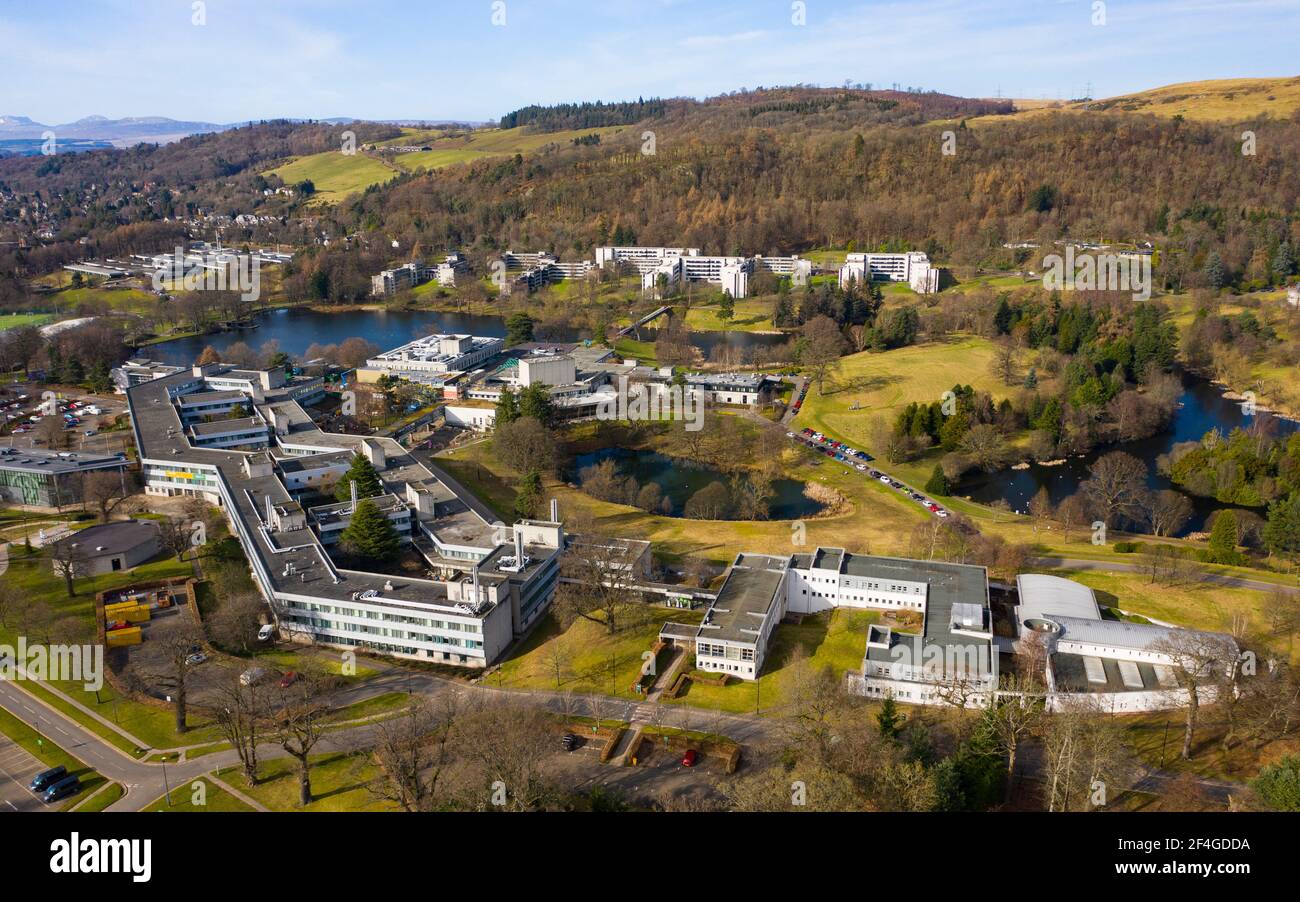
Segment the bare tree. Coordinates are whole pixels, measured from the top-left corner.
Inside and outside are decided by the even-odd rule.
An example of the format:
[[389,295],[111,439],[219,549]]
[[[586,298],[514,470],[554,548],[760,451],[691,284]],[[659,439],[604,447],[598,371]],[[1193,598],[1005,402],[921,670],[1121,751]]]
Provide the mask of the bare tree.
[[89,571],[89,559],[73,534],[50,544],[48,553],[54,572],[64,579],[67,596],[71,598],[75,597],[75,580]]
[[1014,784],[1016,765],[1020,748],[1024,742],[1038,727],[1044,716],[1045,710],[1042,681],[1033,675],[1013,674],[1007,678],[989,711],[988,722],[997,747],[1006,757],[1006,799],[1010,799]]
[[1114,451],[1103,456],[1091,465],[1089,478],[1082,485],[1083,494],[1091,503],[1098,516],[1109,526],[1115,526],[1124,519],[1137,519],[1145,506],[1147,464],[1127,452]]
[[268,608],[260,596],[252,592],[234,595],[220,600],[216,610],[209,619],[208,626],[215,644],[224,649],[234,653],[247,654],[256,646],[258,633]]
[[1170,536],[1180,531],[1187,523],[1193,513],[1191,502],[1180,492],[1172,490],[1162,490],[1149,495],[1145,518],[1151,528],[1153,534],[1157,536]]
[[456,728],[459,701],[455,693],[448,692],[434,701],[418,697],[398,716],[380,721],[375,727],[376,742],[371,753],[380,775],[366,785],[369,792],[394,803],[407,812],[433,811],[443,794],[445,774],[452,759],[450,742]]
[[187,705],[190,676],[196,664],[191,663],[191,656],[199,651],[205,639],[202,627],[190,621],[164,630],[157,630],[150,633],[147,663],[137,666],[134,662],[144,656],[135,656],[129,671],[130,678],[137,688],[154,693],[163,692],[172,703],[176,731],[181,734],[188,730],[187,717],[188,709]]
[[791,747],[811,750],[820,762],[829,761],[833,730],[833,723],[846,704],[846,697],[839,679],[829,665],[819,668],[814,666],[800,645],[791,656],[786,669],[790,675],[785,718],[780,721]]
[[107,522],[113,511],[132,493],[134,486],[124,472],[101,471],[86,473],[82,483],[82,494],[83,504],[95,509],[101,522]]
[[310,775],[310,756],[314,747],[324,736],[331,707],[326,697],[329,682],[322,678],[323,674],[310,673],[301,677],[286,689],[286,700],[272,717],[271,738],[298,762],[299,778],[299,805],[305,807],[313,800]]
[[225,671],[212,687],[212,713],[224,738],[236,749],[247,784],[252,786],[257,784],[259,765],[258,747],[266,732],[269,708],[265,690],[259,682],[243,685],[239,669],[232,668]]
[[1107,804],[1112,792],[1128,784],[1132,771],[1125,747],[1122,727],[1104,713],[1093,699],[1075,698],[1066,703],[1062,710],[1043,720],[1042,741],[1045,804],[1049,811],[1084,811]]
[[1185,730],[1181,756],[1185,760],[1190,759],[1203,692],[1221,685],[1222,681],[1235,679],[1237,656],[1235,643],[1225,635],[1194,630],[1175,629],[1151,645],[1152,650],[1167,656],[1180,688],[1186,693],[1186,711]]
[[562,581],[557,590],[555,603],[560,612],[603,625],[612,636],[623,624],[620,616],[626,613],[635,594],[633,587],[636,576],[635,564],[639,556],[639,548],[621,540],[593,536],[580,539],[572,545],[562,561]]
[[543,806],[555,793],[543,773],[543,763],[553,751],[553,729],[547,714],[537,707],[511,699],[494,699],[460,719],[455,748],[477,776],[466,802],[469,808],[481,810],[530,811]]
[[825,315],[818,315],[803,326],[804,337],[807,341],[800,360],[807,368],[811,379],[816,383],[818,393],[823,394],[825,380],[835,366],[845,348],[845,339],[836,323]]

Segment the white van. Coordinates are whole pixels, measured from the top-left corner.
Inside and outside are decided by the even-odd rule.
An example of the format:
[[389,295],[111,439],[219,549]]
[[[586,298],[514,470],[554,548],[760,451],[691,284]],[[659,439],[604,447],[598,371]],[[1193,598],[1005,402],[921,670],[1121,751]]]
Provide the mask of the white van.
[[274,624],[269,623],[264,625],[259,629],[258,636],[259,640],[263,641],[267,641],[273,638],[275,633],[276,628]]

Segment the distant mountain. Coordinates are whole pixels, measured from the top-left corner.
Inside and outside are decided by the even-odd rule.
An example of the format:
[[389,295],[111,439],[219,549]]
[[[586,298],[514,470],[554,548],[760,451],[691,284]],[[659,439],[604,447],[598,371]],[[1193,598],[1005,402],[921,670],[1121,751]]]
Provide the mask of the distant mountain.
[[24,116],[6,115],[0,117],[0,140],[40,139],[46,131],[52,131],[58,139],[104,142],[117,146],[128,146],[143,142],[156,143],[169,143],[189,135],[222,131],[230,126],[198,121],[182,121],[156,116],[113,119],[96,115],[84,117],[74,122],[52,125],[41,123]]
[[[59,141],[93,142],[89,146],[107,146],[127,147],[142,143],[167,144],[191,135],[211,133],[254,124],[268,120],[247,120],[240,122],[220,124],[198,121],[183,121],[157,116],[130,117],[113,119],[98,115],[90,115],[69,123],[50,125],[20,115],[2,115],[0,119],[0,145],[11,145],[15,142],[42,139],[45,132],[52,131]],[[369,121],[387,124],[429,128],[456,125],[472,127],[483,123],[446,120],[413,119],[391,120],[364,120],[353,117],[333,117],[320,119],[293,118],[282,120],[294,123],[318,122],[331,125],[340,125]]]

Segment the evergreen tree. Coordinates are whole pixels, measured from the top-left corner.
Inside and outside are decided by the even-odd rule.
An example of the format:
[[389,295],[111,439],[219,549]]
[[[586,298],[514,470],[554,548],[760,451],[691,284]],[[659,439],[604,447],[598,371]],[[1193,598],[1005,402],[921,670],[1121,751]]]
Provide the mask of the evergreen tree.
[[517,492],[514,506],[515,512],[520,518],[529,518],[534,517],[542,503],[542,496],[543,488],[540,474],[534,470],[527,473],[520,482]]
[[555,413],[549,387],[541,384],[535,384],[526,387],[519,395],[518,406],[520,415],[535,418],[549,428],[554,423]]
[[886,739],[893,739],[897,737],[902,726],[903,718],[898,710],[896,702],[891,694],[886,694],[876,718],[880,736]]
[[1240,556],[1236,549],[1239,537],[1236,516],[1232,510],[1225,509],[1218,512],[1210,534],[1208,552],[1208,559],[1213,562],[1228,564],[1236,562]]
[[1286,498],[1275,502],[1269,506],[1267,521],[1263,535],[1266,545],[1271,551],[1283,553],[1293,553],[1300,552],[1300,492],[1294,492]]
[[340,537],[343,548],[350,553],[371,562],[383,563],[394,559],[400,551],[401,540],[393,525],[372,500],[366,499],[359,502],[349,524]]
[[950,490],[950,486],[949,481],[941,466],[936,464],[931,475],[925,484],[924,489],[927,494],[943,496],[949,494]]
[[372,464],[365,456],[358,452],[353,455],[349,469],[338,482],[335,489],[335,498],[339,501],[349,501],[351,496],[351,484],[356,481],[358,498],[362,499],[381,494],[383,489],[380,479]]
[[520,312],[512,315],[506,320],[507,334],[505,340],[507,345],[514,345],[534,341],[534,321],[528,314]]
[[1212,252],[1208,257],[1204,266],[1204,273],[1207,284],[1210,288],[1217,290],[1223,287],[1227,282],[1227,272],[1221,257],[1217,252]]
[[502,391],[496,406],[496,411],[494,425],[498,427],[515,421],[520,415],[517,395],[511,387],[505,386]]

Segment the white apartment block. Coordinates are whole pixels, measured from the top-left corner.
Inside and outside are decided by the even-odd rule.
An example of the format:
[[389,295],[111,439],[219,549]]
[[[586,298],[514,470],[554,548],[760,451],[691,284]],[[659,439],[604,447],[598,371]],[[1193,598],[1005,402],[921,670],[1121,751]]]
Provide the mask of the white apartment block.
[[851,253],[847,255],[845,264],[840,268],[839,281],[842,288],[852,283],[863,284],[875,280],[906,282],[917,293],[930,293],[939,290],[940,270],[931,265],[927,255],[922,252],[901,253]]

